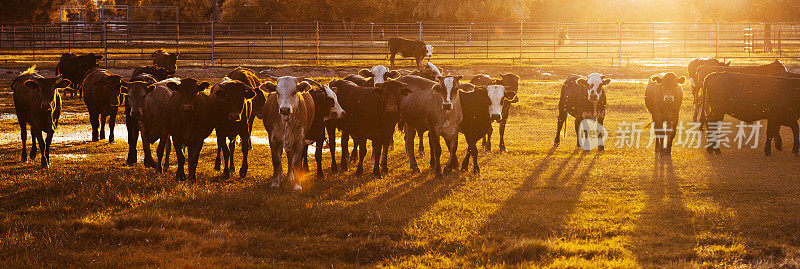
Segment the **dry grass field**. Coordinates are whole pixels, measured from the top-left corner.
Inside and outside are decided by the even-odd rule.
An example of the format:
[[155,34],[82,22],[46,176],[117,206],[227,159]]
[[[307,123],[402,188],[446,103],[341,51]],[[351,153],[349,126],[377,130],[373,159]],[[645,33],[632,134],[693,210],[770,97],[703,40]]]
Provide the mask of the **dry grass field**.
[[[263,125],[257,121],[248,177],[226,179],[212,168],[216,144],[209,139],[202,150],[197,183],[174,182],[174,166],[167,174],[157,174],[140,163],[132,167],[123,165],[127,147],[123,117],[118,117],[117,143],[89,142],[90,130],[82,101],[65,99],[67,115],[54,140],[51,169],[38,169],[38,162],[19,163],[20,141],[7,84],[14,75],[3,75],[0,105],[0,263],[7,267],[275,267],[420,267],[663,267],[800,267],[800,161],[787,150],[766,158],[761,149],[725,149],[721,155],[709,155],[700,149],[677,147],[670,158],[655,158],[644,134],[641,148],[615,148],[613,135],[619,122],[647,122],[650,117],[644,106],[644,85],[650,74],[669,70],[685,76],[685,67],[674,65],[613,68],[569,67],[563,66],[512,68],[462,66],[442,68],[460,74],[515,72],[521,75],[520,102],[513,107],[507,134],[508,152],[480,152],[481,174],[453,173],[436,180],[421,159],[422,174],[410,174],[400,133],[395,135],[395,148],[389,155],[389,174],[383,179],[353,176],[354,170],[332,175],[326,151],[323,171],[312,170],[304,177],[302,191],[269,188],[271,165]],[[608,102],[606,125],[612,137],[605,153],[576,151],[572,127],[559,147],[554,146],[559,85],[569,73],[585,74],[596,71],[604,73],[614,80],[607,88]],[[320,69],[310,68],[276,68],[274,74],[308,75],[324,81],[353,72],[355,68]],[[217,83],[226,69],[182,69],[178,75],[199,77]],[[685,84],[682,119],[690,121],[690,88]],[[792,143],[789,130],[782,132],[785,147]],[[466,147],[462,139],[458,154],[463,158]],[[325,179],[314,179],[314,173],[324,173]],[[236,152],[237,166],[242,153]]]

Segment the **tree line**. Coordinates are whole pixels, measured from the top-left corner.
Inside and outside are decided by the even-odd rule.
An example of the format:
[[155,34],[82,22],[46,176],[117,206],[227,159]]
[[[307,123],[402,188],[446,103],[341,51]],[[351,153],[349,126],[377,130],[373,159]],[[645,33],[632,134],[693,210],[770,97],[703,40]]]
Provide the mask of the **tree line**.
[[[2,0],[0,4],[0,22],[57,22],[63,20],[58,10],[61,5],[83,6],[87,10],[89,21],[96,18],[96,3],[137,6],[179,6],[181,22],[227,21],[232,22],[305,21],[356,22],[516,22],[521,20],[530,22],[543,21],[549,22],[646,21],[717,21],[730,22],[797,21],[800,17],[800,6],[796,0],[383,0],[379,1],[369,0]],[[132,20],[174,20],[175,15],[162,12],[154,12],[150,14],[139,14]]]

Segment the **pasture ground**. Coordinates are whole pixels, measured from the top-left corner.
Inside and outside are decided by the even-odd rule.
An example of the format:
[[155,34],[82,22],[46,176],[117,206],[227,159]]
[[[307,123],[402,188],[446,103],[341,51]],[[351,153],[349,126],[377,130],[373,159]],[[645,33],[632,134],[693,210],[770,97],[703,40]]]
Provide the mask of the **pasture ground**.
[[[615,148],[612,139],[606,153],[576,151],[572,127],[560,146],[553,148],[559,87],[566,74],[602,71],[614,80],[606,89],[609,102],[606,125],[613,137],[618,123],[649,121],[642,98],[648,75],[669,69],[685,76],[685,67],[565,68],[542,69],[459,67],[442,67],[458,74],[516,72],[522,75],[520,102],[513,107],[507,133],[508,153],[498,153],[496,135],[493,151],[480,153],[481,174],[454,173],[435,180],[427,168],[427,156],[420,161],[422,174],[410,174],[400,133],[395,135],[395,149],[390,152],[389,173],[384,179],[353,176],[354,170],[337,174],[330,173],[327,151],[324,159],[325,179],[316,180],[313,160],[302,191],[269,188],[271,167],[264,128],[259,120],[254,128],[256,140],[247,177],[226,179],[212,169],[216,143],[207,143],[202,152],[197,183],[175,182],[173,172],[159,174],[138,164],[130,168],[123,164],[127,148],[123,116],[118,117],[117,143],[87,142],[89,129],[82,101],[65,98],[65,111],[70,112],[57,132],[49,170],[38,169],[38,160],[19,164],[20,137],[7,87],[14,75],[3,74],[0,101],[0,238],[0,263],[6,266],[198,267],[215,266],[286,266],[335,267],[410,266],[461,267],[520,265],[538,267],[637,267],[800,266],[800,175],[797,158],[785,150],[766,158],[760,149],[724,150],[722,155],[709,155],[699,149],[677,147],[671,159],[655,158],[651,148]],[[277,68],[272,73],[306,75],[326,80],[356,71],[356,69]],[[179,69],[179,75],[200,77],[216,83],[228,69]],[[683,120],[690,121],[691,94],[688,84],[684,86]],[[787,128],[782,132],[785,148],[792,143]],[[458,155],[463,158],[466,147],[462,137]]]

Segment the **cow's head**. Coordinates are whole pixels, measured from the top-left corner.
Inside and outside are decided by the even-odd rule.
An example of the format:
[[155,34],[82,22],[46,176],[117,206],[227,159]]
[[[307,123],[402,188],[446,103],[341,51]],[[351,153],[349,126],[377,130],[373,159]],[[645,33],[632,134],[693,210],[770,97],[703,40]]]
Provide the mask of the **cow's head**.
[[332,88],[327,85],[323,85],[323,89],[326,96],[326,100],[331,101],[330,115],[326,116],[326,120],[329,119],[338,119],[344,117],[345,113],[338,100],[337,93],[338,89],[336,87]]
[[198,83],[198,81],[192,78],[185,78],[178,81],[171,81],[167,82],[167,86],[171,91],[179,93],[180,111],[185,118],[196,113],[196,104],[198,93],[202,92],[211,85],[205,81]]
[[299,93],[310,90],[312,88],[310,84],[301,78],[290,76],[285,76],[277,78],[277,85],[270,82],[266,82],[260,86],[260,89],[266,92],[276,92],[279,106],[279,113],[283,116],[287,118],[296,110],[299,105]]
[[127,83],[127,87],[123,89],[123,93],[127,95],[131,116],[139,118],[142,114],[142,111],[144,100],[147,94],[148,94],[154,90],[156,86],[150,81],[132,81]]
[[226,76],[215,91],[215,97],[220,99],[223,107],[227,112],[227,119],[236,122],[243,120],[242,114],[243,114],[245,108],[245,104],[253,99],[256,95],[255,90],[251,87],[240,81],[231,79]]
[[[104,58],[101,54],[90,53],[88,54],[75,57],[76,63],[77,63],[79,68],[84,71],[89,70],[96,67],[100,67],[98,61]],[[78,83],[80,82],[75,82]]]
[[490,120],[499,122],[502,118],[502,111],[503,101],[506,97],[507,92],[505,90],[505,86],[501,85],[486,85],[487,94],[490,100],[489,110]]
[[45,77],[37,76],[24,82],[24,86],[32,90],[33,94],[31,94],[31,109],[43,119],[48,124],[43,124],[44,130],[42,131],[53,131],[55,127],[55,123],[52,117],[54,107],[57,101],[58,89],[68,87],[71,82],[67,79],[62,79],[60,75],[59,76],[46,78]]
[[108,105],[113,109],[120,106],[124,97],[124,93],[127,92],[127,89],[129,82],[124,81],[121,76],[117,75],[108,75],[102,79],[105,86],[108,91]]
[[651,82],[661,85],[662,89],[663,101],[667,103],[671,103],[675,102],[678,96],[677,95],[681,93],[682,90],[679,84],[684,84],[686,79],[685,77],[678,78],[674,73],[670,72],[664,75],[663,77],[655,76],[651,77]]
[[165,69],[174,74],[176,67],[177,60],[179,53],[170,53],[160,49],[155,51],[152,55],[154,65],[159,66]]
[[441,77],[441,76],[437,78],[438,84],[434,86],[434,91],[442,95],[443,98],[442,109],[447,110],[452,110],[454,107],[453,101],[457,99],[460,86],[460,80],[463,76],[453,76]]
[[409,89],[407,84],[393,79],[390,79],[382,83],[376,84],[372,91],[372,93],[379,95],[386,104],[385,108],[385,112],[394,113],[398,112],[402,98],[406,96],[411,93],[411,90]]
[[603,86],[608,85],[612,80],[605,78],[605,76],[597,73],[593,73],[584,78],[578,79],[577,82],[580,85],[587,88],[587,97],[590,102],[595,103],[599,101],[600,97],[603,93]]
[[431,57],[432,55],[433,50],[433,46],[431,45],[426,45],[425,47],[426,53],[426,57]]

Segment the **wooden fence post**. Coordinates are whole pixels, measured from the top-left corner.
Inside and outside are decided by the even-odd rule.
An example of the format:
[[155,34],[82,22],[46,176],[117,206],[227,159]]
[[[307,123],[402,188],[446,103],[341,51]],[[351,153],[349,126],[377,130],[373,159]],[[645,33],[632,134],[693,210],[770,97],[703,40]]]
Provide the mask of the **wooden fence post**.
[[211,66],[214,66],[215,64],[215,32],[214,21],[211,21],[210,28],[211,48]]

